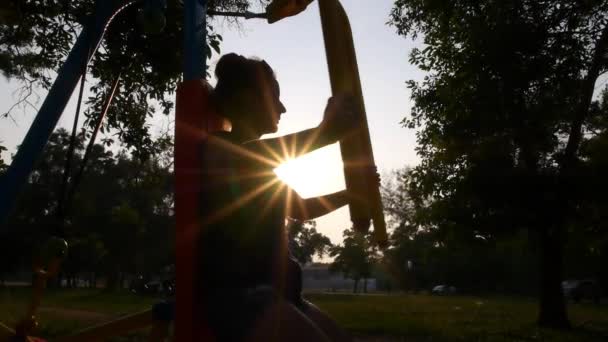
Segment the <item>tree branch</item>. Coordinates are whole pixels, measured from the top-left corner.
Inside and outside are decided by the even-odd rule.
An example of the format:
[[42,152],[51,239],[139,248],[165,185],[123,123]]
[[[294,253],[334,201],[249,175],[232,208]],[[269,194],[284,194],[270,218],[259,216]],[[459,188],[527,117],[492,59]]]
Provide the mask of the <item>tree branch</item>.
[[561,171],[562,173],[572,165],[576,158],[576,153],[580,145],[582,138],[582,126],[589,113],[589,109],[591,104],[595,88],[595,84],[603,68],[604,56],[605,52],[608,48],[608,25],[606,25],[603,30],[601,35],[597,42],[589,71],[583,82],[581,98],[575,112],[575,116],[570,125],[570,132],[568,140],[561,165]]
[[5,112],[0,115],[2,117],[11,119],[16,125],[17,123],[15,119],[12,114],[12,111],[19,107],[23,107],[24,109],[29,106],[35,109],[37,109],[35,105],[30,101],[30,97],[34,96],[39,97],[34,90],[35,81],[30,79],[24,78],[25,84],[16,90],[13,95],[18,94],[18,100]]

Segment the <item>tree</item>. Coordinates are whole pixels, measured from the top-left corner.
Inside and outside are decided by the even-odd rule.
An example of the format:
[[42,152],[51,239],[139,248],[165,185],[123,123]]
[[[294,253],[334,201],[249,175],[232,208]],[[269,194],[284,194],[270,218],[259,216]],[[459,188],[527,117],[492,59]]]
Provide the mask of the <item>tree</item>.
[[291,252],[293,255],[300,263],[305,264],[312,262],[313,255],[316,255],[321,258],[330,251],[333,246],[329,238],[316,230],[316,221],[302,221],[289,219],[287,225],[288,236]]
[[344,239],[342,244],[332,247],[330,254],[335,259],[330,266],[330,271],[335,272],[341,272],[345,278],[350,278],[354,280],[353,292],[356,293],[358,289],[359,280],[364,279],[364,292],[367,292],[367,278],[371,277],[372,268],[377,259],[377,250],[375,246],[369,242],[370,238],[356,232],[352,229],[345,229],[343,235]]
[[422,162],[412,172],[410,192],[420,210],[419,222],[434,228],[489,237],[499,237],[525,229],[529,231],[539,249],[540,301],[538,324],[550,327],[568,327],[569,323],[561,288],[564,233],[568,228],[578,226],[576,210],[581,203],[581,146],[594,133],[590,130],[595,117],[593,98],[595,83],[608,66],[605,54],[608,43],[608,1],[466,1],[396,0],[391,15],[391,24],[404,36],[423,36],[424,47],[411,52],[410,61],[428,74],[421,83],[408,82],[415,105],[410,116],[402,121],[406,127],[417,128],[418,152]]
[[[4,146],[0,144],[0,175],[2,174],[7,167],[7,166],[2,157],[1,156],[2,153],[7,150]],[[0,142],[1,144],[1,140]]]
[[605,291],[608,291],[608,273],[605,266],[608,261],[608,225],[607,227],[608,200],[605,195],[608,190],[608,157],[608,88],[604,88],[597,102],[592,104],[590,119],[587,128],[589,133],[581,146],[581,175],[580,204],[576,210],[578,225],[568,227],[566,251],[571,260],[566,260],[566,275],[572,278],[593,277],[599,280]]
[[[117,75],[121,75],[120,85],[107,115],[105,128],[116,129],[121,142],[136,149],[144,157],[157,153],[145,120],[154,114],[158,105],[166,116],[173,108],[172,94],[181,77],[182,61],[182,1],[167,1],[166,24],[162,33],[156,34],[146,32],[137,16],[141,10],[140,6],[129,6],[115,18],[105,34],[105,38],[88,67],[88,79],[92,96],[88,101],[89,108],[86,112],[88,123],[92,125],[105,100],[105,89],[109,89]],[[25,106],[38,87],[48,89],[52,83],[53,74],[61,66],[89,15],[93,10],[96,0],[58,1],[7,0],[2,3],[0,18],[0,71],[7,77],[22,82],[24,87],[23,97],[17,102]],[[214,10],[245,11],[253,1],[248,0],[209,0],[209,8]],[[214,32],[211,20],[208,25],[207,45],[219,54],[221,36]],[[207,58],[211,57],[212,49],[207,49]],[[4,116],[11,116],[10,110]]]
[[[56,212],[62,197],[61,192],[64,167],[67,154],[69,135],[67,131],[60,129],[52,135],[40,160],[31,175],[14,213],[8,221],[12,228],[8,234],[2,236],[0,274],[12,272],[30,265],[29,259],[50,235],[63,235],[68,241],[70,250],[61,270],[61,277],[70,285],[75,284],[75,279],[86,277],[93,285],[98,275],[108,277],[108,289],[117,289],[127,273],[157,274],[170,263],[172,253],[173,207],[172,170],[162,157],[172,148],[166,140],[155,141],[162,153],[144,161],[123,151],[115,155],[99,144],[93,146],[88,163],[80,182],[75,188],[73,198],[64,199],[65,217],[59,218]],[[77,140],[73,163],[80,167],[83,157],[83,134]],[[74,186],[72,176],[69,183]]]
[[394,171],[385,183],[382,189],[385,210],[391,230],[389,248],[383,253],[382,264],[404,290],[428,290],[439,283],[453,285],[463,292],[476,293],[494,292],[524,294],[536,293],[529,284],[535,278],[533,270],[534,263],[530,260],[533,256],[532,252],[527,250],[528,244],[527,234],[515,234],[509,237],[504,236],[499,239],[488,235],[474,235],[465,227],[450,229],[443,227],[421,224],[424,220],[423,216],[430,213],[424,207],[420,209],[410,195],[409,186],[413,176],[412,168],[407,167]]

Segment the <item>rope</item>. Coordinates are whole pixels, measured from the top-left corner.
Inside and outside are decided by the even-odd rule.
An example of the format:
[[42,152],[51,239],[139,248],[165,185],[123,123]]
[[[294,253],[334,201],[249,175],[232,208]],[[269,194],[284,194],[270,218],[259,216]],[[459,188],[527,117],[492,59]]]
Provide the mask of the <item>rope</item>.
[[78,171],[72,182],[72,184],[69,190],[66,200],[67,203],[70,203],[72,199],[86,167],[86,165],[90,157],[90,154],[94,145],[96,137],[99,131],[105,117],[108,111],[118,86],[121,75],[119,74],[115,79],[108,97],[105,103],[102,111],[98,118],[91,137],[86,149],[82,162]]
[[55,228],[55,235],[64,237],[65,233],[63,226],[66,214],[66,197],[69,184],[72,162],[74,155],[76,142],[77,130],[83,95],[86,79],[88,60],[89,62],[90,48],[84,60],[79,92],[71,136],[65,163],[64,166],[63,179],[59,196],[57,212],[57,219],[58,223]]

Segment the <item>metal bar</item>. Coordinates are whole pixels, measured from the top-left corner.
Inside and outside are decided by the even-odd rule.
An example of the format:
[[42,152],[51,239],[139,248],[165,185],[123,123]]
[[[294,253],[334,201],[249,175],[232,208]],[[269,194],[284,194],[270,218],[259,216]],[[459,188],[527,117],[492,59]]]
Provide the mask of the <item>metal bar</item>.
[[175,230],[176,298],[174,332],[174,341],[186,342],[210,340],[204,320],[197,317],[200,312],[195,286],[195,262],[197,243],[198,199],[200,189],[202,160],[200,153],[201,136],[203,132],[203,125],[206,95],[204,83],[206,75],[206,18],[207,0],[184,0],[184,48],[183,82],[179,85],[176,93],[175,136],[174,158],[175,172]]
[[318,0],[332,92],[334,95],[345,93],[352,95],[361,114],[361,121],[358,129],[340,142],[340,146],[344,167],[346,187],[356,200],[350,202],[349,208],[354,230],[366,233],[372,220],[374,225],[373,240],[381,246],[386,246],[387,242],[386,226],[379,189],[371,186],[376,170],[370,136],[365,111],[365,107],[351,28],[348,18],[339,0]]
[[0,232],[7,229],[7,225],[3,224],[6,220],[16,201],[17,196],[25,184],[36,162],[42,153],[45,146],[68,102],[81,76],[83,62],[91,58],[101,41],[106,28],[114,16],[127,6],[136,2],[131,0],[114,1],[98,0],[96,4],[95,14],[90,23],[84,27],[75,44],[63,65],[60,69],[57,77],[28,132],[24,140],[7,171],[0,180]]
[[204,79],[206,75],[206,37],[207,33],[206,26],[206,18],[207,0],[184,0],[184,66],[183,77],[185,81],[189,80]]
[[[88,60],[83,65],[82,73],[80,82],[80,86],[76,109],[69,146],[66,159],[64,166],[64,171],[59,200],[57,212],[57,217],[60,222],[59,227],[63,227],[62,223],[66,215],[65,207],[66,205],[65,201],[69,184],[72,166],[72,158],[73,160],[76,145],[77,133],[79,118],[84,90],[85,86]],[[63,228],[55,228],[59,231],[55,233],[59,235],[64,235]],[[90,51],[86,53],[89,55]]]
[[0,322],[0,341],[10,341],[10,338],[13,338],[15,335],[15,331],[6,325],[4,323]]
[[55,339],[58,342],[71,342],[94,341],[104,341],[111,337],[118,336],[139,329],[146,328],[154,324],[156,321],[151,309],[146,311],[121,318],[94,327],[88,328],[69,336]]

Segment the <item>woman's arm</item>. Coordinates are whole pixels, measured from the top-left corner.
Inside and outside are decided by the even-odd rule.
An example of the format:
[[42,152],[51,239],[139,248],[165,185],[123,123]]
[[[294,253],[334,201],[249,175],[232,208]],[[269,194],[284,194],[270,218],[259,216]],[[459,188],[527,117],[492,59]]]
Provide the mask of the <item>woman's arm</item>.
[[350,96],[342,95],[338,95],[330,98],[325,109],[322,122],[318,127],[313,128],[280,137],[260,140],[256,140],[245,143],[245,145],[249,151],[260,156],[280,162],[288,158],[294,158],[330,144],[335,143],[346,136],[359,126],[360,122],[353,100]]
[[294,158],[310,152],[322,147],[335,143],[337,139],[325,134],[322,127],[317,127],[275,138],[256,140],[251,141],[244,144],[249,151],[260,156],[274,160],[278,162],[282,162],[288,158]]
[[[301,198],[293,189],[287,187],[288,193],[286,197],[288,202],[288,217],[300,220],[310,220],[327,214],[345,205],[349,204],[355,200],[347,190],[343,190],[335,193],[317,197],[305,199]],[[379,187],[381,183],[380,176],[377,172],[376,167],[368,169],[370,182],[368,184],[370,187],[375,188]]]
[[307,220],[314,219],[327,214],[345,205],[349,204],[349,196],[347,191],[343,190],[335,193],[317,197],[305,199],[301,198],[295,191],[289,189],[290,193],[288,197],[288,211],[287,216],[291,218],[304,221]]

